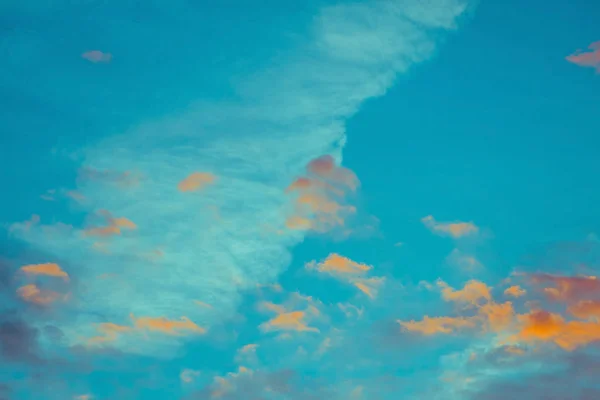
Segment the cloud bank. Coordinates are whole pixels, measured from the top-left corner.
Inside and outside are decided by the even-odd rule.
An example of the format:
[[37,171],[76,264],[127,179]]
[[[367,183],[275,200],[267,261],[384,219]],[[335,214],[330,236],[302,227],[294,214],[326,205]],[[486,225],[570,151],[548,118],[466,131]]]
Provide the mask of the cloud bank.
[[[383,95],[399,74],[432,56],[441,31],[453,30],[468,8],[466,0],[352,2],[325,8],[316,16],[305,44],[273,60],[272,67],[249,76],[237,86],[237,96],[225,102],[202,101],[167,119],[142,123],[135,128],[82,150],[82,164],[76,190],[92,220],[80,227],[63,224],[44,225],[44,219],[15,225],[11,232],[57,260],[71,279],[72,300],[65,305],[61,327],[69,343],[83,343],[97,335],[101,326],[131,326],[130,315],[140,316],[133,325],[146,321],[188,321],[191,327],[207,328],[234,313],[241,289],[272,282],[290,261],[289,249],[303,239],[305,231],[285,226],[292,205],[285,191],[311,161],[328,154],[339,165],[345,138],[344,125],[366,99]],[[170,355],[178,342],[186,339],[185,330],[178,335],[162,334],[159,328],[151,341],[129,340],[113,332],[118,340],[108,341],[124,351]],[[354,187],[356,179],[344,169],[341,175],[327,176],[332,170],[327,162],[312,162],[313,172]],[[108,61],[97,54],[87,58],[93,62]],[[22,294],[41,298],[30,289]],[[213,307],[198,307],[197,300]],[[146,330],[159,325],[142,324]],[[268,227],[282,231],[275,235]]]

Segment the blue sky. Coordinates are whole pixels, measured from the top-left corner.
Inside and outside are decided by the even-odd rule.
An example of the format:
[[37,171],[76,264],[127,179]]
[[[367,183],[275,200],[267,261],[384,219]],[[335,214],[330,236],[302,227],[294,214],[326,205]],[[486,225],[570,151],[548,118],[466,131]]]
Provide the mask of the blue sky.
[[600,210],[597,120],[600,59],[599,7],[588,2],[556,3],[479,0],[305,2],[301,5],[239,0],[219,3],[158,0],[141,5],[133,1],[4,3],[0,7],[1,34],[0,96],[2,124],[0,182],[5,189],[0,210],[0,398],[15,399],[331,399],[497,399],[503,392],[516,399],[592,399],[600,396],[593,373],[599,362],[600,318]]

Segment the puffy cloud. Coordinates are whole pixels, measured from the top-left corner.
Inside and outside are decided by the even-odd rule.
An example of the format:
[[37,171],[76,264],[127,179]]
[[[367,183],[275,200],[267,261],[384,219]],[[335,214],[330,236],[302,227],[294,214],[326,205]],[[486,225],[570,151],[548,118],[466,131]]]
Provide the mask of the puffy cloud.
[[600,41],[592,43],[588,47],[588,51],[579,50],[573,54],[566,57],[566,60],[577,65],[584,67],[588,67],[595,68],[600,74]]
[[383,277],[367,277],[367,275],[374,267],[363,263],[356,262],[348,258],[332,252],[326,259],[321,262],[312,261],[305,264],[305,269],[312,270],[329,275],[339,280],[343,281],[352,285],[371,298],[375,298],[377,294],[377,288],[383,284],[385,280]]
[[546,342],[552,342],[564,349],[571,352],[577,348],[600,340],[600,323],[596,322],[566,321],[561,315],[552,313],[542,310],[537,310],[517,317],[522,325],[519,332],[511,338],[514,340],[529,342],[533,341]]
[[483,301],[491,301],[491,288],[484,283],[476,280],[472,280],[466,283],[463,289],[457,290],[449,286],[445,282],[441,281],[436,282],[441,289],[442,296],[444,300],[471,305],[479,305],[483,299]]
[[41,275],[55,277],[59,277],[68,280],[69,278],[68,274],[56,263],[43,263],[41,264],[37,264],[25,265],[20,268],[20,270],[29,275]]
[[345,187],[353,191],[357,189],[360,183],[355,173],[344,167],[335,166],[334,158],[330,155],[325,155],[312,160],[307,166],[307,171],[319,177]]
[[471,235],[475,234],[479,232],[479,228],[471,222],[437,222],[431,214],[421,219],[421,222],[429,229],[433,232],[440,235],[448,235],[456,239],[464,236]]
[[82,54],[82,58],[94,63],[107,63],[111,61],[112,59],[112,54],[103,52],[99,50],[90,50],[92,51],[87,51]]
[[210,173],[202,172],[194,172],[187,177],[179,183],[177,187],[179,191],[184,192],[191,192],[200,190],[213,183],[216,179],[214,175]]
[[37,285],[33,284],[28,284],[23,286],[22,286],[17,289],[17,295],[23,300],[27,302],[36,304],[41,305],[48,305],[62,298],[59,293],[50,290],[40,289]]
[[523,296],[527,294],[526,290],[517,285],[513,285],[504,290],[504,294],[507,296],[518,298]]
[[371,270],[374,267],[353,261],[336,253],[331,253],[325,260],[320,263],[313,261],[306,264],[306,269],[315,269],[320,272],[328,273],[332,275],[341,274],[357,274],[361,275]]

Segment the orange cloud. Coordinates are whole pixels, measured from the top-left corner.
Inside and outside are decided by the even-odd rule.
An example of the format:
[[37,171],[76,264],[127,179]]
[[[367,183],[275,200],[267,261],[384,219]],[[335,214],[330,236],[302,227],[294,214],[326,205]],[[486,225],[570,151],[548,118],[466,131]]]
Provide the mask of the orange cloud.
[[431,214],[421,219],[421,222],[429,229],[433,232],[437,234],[444,235],[449,235],[454,238],[458,238],[469,235],[476,234],[479,230],[479,228],[471,222],[437,222]]
[[99,50],[93,50],[85,52],[80,56],[85,59],[91,62],[96,63],[107,63],[111,61],[112,59],[112,54],[103,52]]
[[466,303],[468,305],[479,305],[481,300],[490,301],[491,299],[491,289],[485,283],[475,280],[471,280],[465,284],[462,290],[456,290],[449,286],[444,281],[438,281],[438,286],[442,288],[442,298],[447,301],[462,303]]
[[595,342],[600,341],[600,324],[596,322],[565,321],[563,317],[557,314],[550,313],[542,310],[538,310],[518,317],[522,325],[521,330],[511,339],[522,341],[531,341],[552,342],[567,351],[572,351],[579,347]]
[[264,324],[260,325],[260,329],[265,332],[275,331],[279,331],[283,330],[286,331],[311,332],[320,332],[317,328],[307,326],[305,322],[304,323],[305,312],[301,311],[294,311],[280,314],[275,317]]
[[152,318],[154,317],[145,317],[135,318],[132,314],[131,316],[135,327],[139,329],[157,332],[172,335],[176,335],[180,334],[180,331],[187,331],[199,334],[204,334],[206,330],[200,327],[186,317],[181,317],[180,320],[172,320],[162,317]]
[[36,264],[21,266],[20,270],[27,274],[32,275],[43,275],[47,276],[58,277],[68,280],[69,278],[68,274],[63,270],[61,268],[58,264],[54,263],[45,263],[41,264]]
[[466,328],[474,328],[476,325],[473,318],[459,317],[432,317],[424,316],[421,321],[417,321],[413,320],[409,321],[403,321],[399,320],[397,321],[405,331],[416,332],[425,335],[432,335],[440,333],[447,334],[452,333],[458,330]]
[[600,281],[594,276],[577,276],[571,277],[546,274],[534,274],[530,276],[532,283],[540,285],[543,284],[550,284],[553,286],[544,288],[544,291],[548,297],[554,300],[568,302],[592,296],[600,296]]
[[600,320],[600,301],[596,300],[585,300],[577,303],[573,305],[568,308],[569,313],[578,318],[583,319],[593,319]]
[[117,339],[117,338],[121,333],[133,331],[131,327],[114,324],[115,323],[103,323],[98,326],[98,330],[103,335],[90,338],[88,343],[92,344],[108,342],[111,342]]
[[381,277],[372,277],[366,278],[364,277],[373,267],[366,264],[356,262],[348,258],[332,252],[325,260],[319,263],[312,261],[306,264],[305,268],[309,270],[316,270],[319,272],[325,273],[345,282],[351,284],[371,298],[375,298],[377,294],[377,289],[386,280]]
[[505,295],[517,298],[524,296],[527,293],[526,290],[517,285],[515,285],[506,289],[504,292]]
[[305,265],[307,269],[316,269],[320,272],[336,274],[334,273],[345,274],[362,274],[372,269],[371,266],[353,261],[336,253],[331,253],[323,262],[319,263],[313,261]]
[[511,302],[506,302],[501,304],[497,303],[491,302],[481,306],[478,311],[480,316],[484,317],[487,330],[495,332],[500,332],[506,330],[513,324],[515,313]]
[[583,51],[579,50],[573,54],[566,57],[566,60],[574,64],[584,67],[588,67],[595,68],[598,73],[600,73],[600,41],[595,42],[588,46],[589,51]]
[[194,172],[187,177],[178,184],[178,190],[182,192],[191,192],[199,190],[204,188],[214,182],[216,178],[213,174],[209,173],[199,172]]
[[307,171],[310,173],[320,177],[342,185],[353,191],[357,189],[360,183],[356,175],[350,170],[346,168],[337,166],[334,163],[333,157],[329,155],[325,155],[312,160],[307,166]]
[[345,227],[347,218],[356,213],[356,208],[345,203],[345,194],[349,191],[354,191],[359,187],[359,182],[354,173],[346,168],[335,166],[332,156],[325,156],[312,160],[307,166],[308,177],[299,177],[285,190],[287,194],[294,195],[294,209],[286,222],[287,229],[304,230],[309,230],[319,233],[325,233],[341,228],[345,236],[353,232]]
[[377,296],[378,288],[386,279],[382,277],[371,277],[373,278],[362,279],[356,280],[358,281],[353,282],[353,285],[358,288],[358,289],[369,297],[373,299]]
[[87,236],[109,236],[120,235],[123,229],[133,230],[137,229],[137,225],[129,219],[122,217],[114,218],[111,213],[106,210],[101,210],[97,213],[102,216],[106,219],[107,226],[101,227],[89,228],[84,230],[84,234]]
[[28,284],[17,289],[17,295],[24,301],[40,305],[47,305],[54,302],[60,298],[60,294],[55,292],[46,290],[42,290],[34,284]]

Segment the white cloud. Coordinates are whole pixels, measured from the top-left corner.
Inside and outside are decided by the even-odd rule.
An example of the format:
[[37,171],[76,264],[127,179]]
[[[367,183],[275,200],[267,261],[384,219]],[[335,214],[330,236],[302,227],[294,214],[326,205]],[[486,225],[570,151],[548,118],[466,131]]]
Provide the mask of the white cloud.
[[[203,101],[165,120],[148,122],[115,137],[110,137],[84,150],[84,165],[92,168],[140,172],[142,177],[139,186],[126,188],[94,181],[80,181],[77,189],[87,200],[89,212],[104,209],[133,221],[139,229],[110,239],[110,254],[91,251],[92,239],[82,236],[80,227],[49,235],[39,227],[16,233],[34,245],[67,261],[76,270],[72,273],[79,285],[75,288],[72,306],[77,316],[63,328],[72,342],[94,333],[92,322],[128,323],[129,314],[176,319],[185,316],[205,328],[235,312],[239,288],[272,281],[290,262],[289,249],[304,238],[298,230],[278,236],[265,227],[283,227],[288,203],[283,189],[301,172],[308,161],[323,154],[331,154],[340,161],[345,139],[344,124],[365,99],[382,95],[392,85],[396,75],[432,55],[439,32],[430,29],[450,29],[466,9],[466,0],[374,1],[326,7],[317,16],[306,43],[273,61],[273,67],[250,76],[237,87],[238,99],[222,103]],[[193,171],[208,172],[219,177],[214,185],[196,193],[181,194],[176,185]],[[155,344],[145,341],[122,345],[122,350],[156,354]],[[146,254],[160,248],[165,255],[154,264],[136,254]],[[108,273],[118,274],[118,282],[96,276]],[[209,303],[214,308],[198,307],[194,299]],[[176,344],[178,338],[170,337],[164,343]],[[213,206],[217,206],[219,218],[215,218]]]

